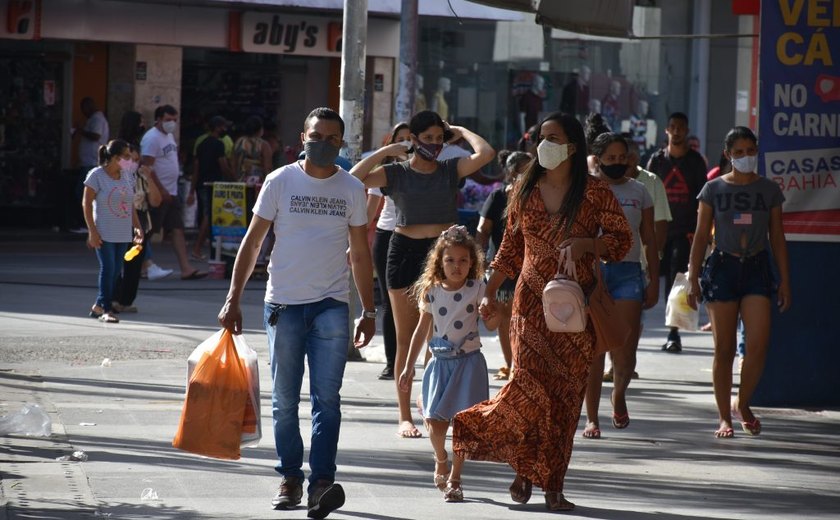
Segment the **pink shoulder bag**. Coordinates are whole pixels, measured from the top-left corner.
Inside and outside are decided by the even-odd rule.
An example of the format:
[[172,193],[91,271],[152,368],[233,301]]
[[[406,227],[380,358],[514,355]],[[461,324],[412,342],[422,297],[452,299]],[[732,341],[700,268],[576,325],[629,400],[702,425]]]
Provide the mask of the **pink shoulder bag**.
[[577,333],[586,330],[587,318],[584,293],[576,280],[577,276],[575,264],[567,248],[559,250],[558,271],[554,278],[544,288],[542,297],[545,320],[548,329],[553,332]]

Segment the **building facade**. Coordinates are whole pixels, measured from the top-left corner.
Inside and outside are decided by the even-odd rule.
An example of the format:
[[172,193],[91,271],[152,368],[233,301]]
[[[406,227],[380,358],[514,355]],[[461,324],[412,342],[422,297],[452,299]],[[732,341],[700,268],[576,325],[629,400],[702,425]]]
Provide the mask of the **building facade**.
[[[0,0],[0,225],[64,226],[76,203],[73,194],[79,177],[74,129],[85,123],[78,102],[91,96],[109,119],[112,137],[116,135],[122,115],[129,110],[139,111],[151,127],[155,107],[170,103],[180,111],[179,138],[185,151],[208,117],[221,114],[239,126],[250,114],[262,117],[290,158],[296,154],[302,120],[312,107],[325,105],[338,109],[342,23],[341,0],[203,1],[170,3],[151,0]],[[638,129],[638,110],[642,106],[646,147],[660,146],[668,112],[687,111],[711,162],[715,162],[724,132],[736,121],[746,122],[754,104],[749,94],[751,39],[706,40],[705,54],[689,39],[627,40],[596,38],[542,28],[531,15],[485,7],[465,1],[420,0],[416,73],[422,77],[414,107],[435,109],[447,120],[476,130],[498,149],[514,147],[530,124],[549,112],[569,105],[572,84],[587,75],[586,103],[579,95],[574,108],[582,118],[593,101],[607,107],[615,130]],[[364,133],[365,150],[377,147],[392,125],[399,50],[400,1],[369,0]],[[677,0],[673,2],[638,2],[633,32],[638,35],[692,34],[703,19],[716,32],[751,32],[751,18],[732,16],[728,0]],[[703,90],[712,103],[697,102]],[[707,75],[697,73],[705,58]]]

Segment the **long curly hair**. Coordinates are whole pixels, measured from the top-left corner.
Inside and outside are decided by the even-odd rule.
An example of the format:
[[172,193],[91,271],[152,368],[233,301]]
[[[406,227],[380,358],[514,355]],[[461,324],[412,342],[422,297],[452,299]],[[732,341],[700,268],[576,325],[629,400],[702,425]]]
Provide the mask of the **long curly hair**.
[[424,301],[429,291],[434,285],[441,284],[445,279],[443,264],[444,251],[447,247],[456,246],[464,247],[470,252],[471,266],[466,279],[478,279],[484,277],[484,255],[477,243],[464,226],[455,225],[442,232],[427,255],[424,268],[419,278],[411,288],[410,293],[411,297],[420,302]]

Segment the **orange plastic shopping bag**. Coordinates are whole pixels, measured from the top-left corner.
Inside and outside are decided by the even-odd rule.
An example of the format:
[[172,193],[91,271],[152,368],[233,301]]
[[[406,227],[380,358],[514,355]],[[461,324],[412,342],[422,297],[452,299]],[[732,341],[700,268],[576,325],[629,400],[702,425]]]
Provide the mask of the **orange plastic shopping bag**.
[[245,362],[240,358],[231,333],[225,329],[219,336],[218,344],[214,349],[203,352],[189,379],[187,391],[178,429],[173,441],[173,447],[198,454],[223,459],[240,459],[240,444],[246,419],[246,411],[250,402],[251,410],[248,417],[249,427],[253,432],[255,408],[251,397],[252,391]]

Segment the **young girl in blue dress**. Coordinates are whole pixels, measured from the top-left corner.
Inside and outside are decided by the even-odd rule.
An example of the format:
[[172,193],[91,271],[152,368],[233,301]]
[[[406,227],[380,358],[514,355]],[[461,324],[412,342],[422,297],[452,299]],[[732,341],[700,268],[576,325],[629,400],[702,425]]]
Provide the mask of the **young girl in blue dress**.
[[[434,484],[442,491],[447,502],[459,502],[464,499],[460,483],[463,458],[454,456],[450,472],[445,442],[450,423],[455,414],[489,398],[487,366],[483,355],[478,331],[479,305],[484,294],[483,267],[482,253],[464,226],[452,226],[442,233],[429,253],[423,273],[412,289],[420,308],[420,319],[412,337],[406,365],[399,378],[401,391],[409,391],[414,377],[414,364],[427,341],[433,356],[425,370],[422,383],[423,414],[429,430],[436,461]],[[486,328],[495,330],[499,316],[484,316]]]

